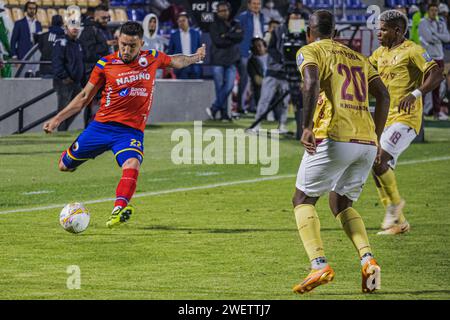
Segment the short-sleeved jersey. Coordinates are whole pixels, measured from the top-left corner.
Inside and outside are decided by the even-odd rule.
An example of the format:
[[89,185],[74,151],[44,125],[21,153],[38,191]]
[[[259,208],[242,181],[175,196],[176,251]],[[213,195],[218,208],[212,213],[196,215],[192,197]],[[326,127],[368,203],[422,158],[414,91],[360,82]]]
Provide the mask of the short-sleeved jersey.
[[432,68],[437,65],[422,47],[407,39],[397,47],[390,49],[386,47],[381,47],[376,50],[369,59],[370,63],[377,69],[383,82],[389,91],[390,97],[390,108],[386,126],[389,126],[396,122],[402,123],[411,127],[418,133],[421,127],[423,107],[422,99],[417,99],[415,104],[412,108],[410,114],[403,112],[398,113],[398,107],[402,99],[412,92],[420,87],[423,82],[425,74]]
[[99,60],[93,70],[90,77],[89,82],[94,85],[105,85],[102,94],[101,105],[95,116],[95,120],[99,122],[117,122],[139,130],[144,131],[148,116],[151,109],[156,73],[158,68],[167,68],[171,62],[171,58],[162,52],[154,50],[141,51],[137,58],[132,62],[127,64],[121,60],[118,52],[104,57]]
[[314,134],[319,138],[328,137],[336,141],[345,142],[353,142],[369,144],[377,144],[377,139],[374,122],[369,110],[369,96],[368,91],[369,83],[379,76],[375,69],[371,66],[366,57],[331,39],[324,39],[310,44],[301,48],[297,54],[297,64],[302,76],[305,67],[311,65],[317,66],[319,70],[320,88],[321,94],[325,99],[319,97],[319,104],[315,111],[314,118]]

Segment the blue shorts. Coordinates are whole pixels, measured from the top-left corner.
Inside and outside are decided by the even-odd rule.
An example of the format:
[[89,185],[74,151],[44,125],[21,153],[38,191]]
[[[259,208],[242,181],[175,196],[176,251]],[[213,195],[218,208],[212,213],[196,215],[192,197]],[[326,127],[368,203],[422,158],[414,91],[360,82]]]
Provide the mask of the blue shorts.
[[61,160],[68,169],[74,169],[89,159],[93,159],[106,151],[110,150],[114,153],[117,163],[121,168],[125,161],[131,158],[137,158],[141,164],[144,156],[144,150],[143,139],[144,135],[142,131],[118,123],[112,122],[104,123],[93,121],[89,125],[78,137],[71,146],[63,154]]

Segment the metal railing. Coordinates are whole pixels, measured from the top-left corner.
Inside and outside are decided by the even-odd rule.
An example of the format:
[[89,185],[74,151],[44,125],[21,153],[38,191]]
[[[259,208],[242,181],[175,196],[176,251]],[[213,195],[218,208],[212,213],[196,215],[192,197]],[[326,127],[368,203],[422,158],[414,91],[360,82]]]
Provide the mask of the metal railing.
[[48,120],[57,114],[58,112],[57,110],[45,116],[40,118],[25,126],[24,125],[24,110],[31,106],[37,102],[49,96],[55,92],[54,88],[49,90],[9,111],[0,116],[0,122],[18,113],[18,130],[12,133],[17,134],[23,133],[39,125]]

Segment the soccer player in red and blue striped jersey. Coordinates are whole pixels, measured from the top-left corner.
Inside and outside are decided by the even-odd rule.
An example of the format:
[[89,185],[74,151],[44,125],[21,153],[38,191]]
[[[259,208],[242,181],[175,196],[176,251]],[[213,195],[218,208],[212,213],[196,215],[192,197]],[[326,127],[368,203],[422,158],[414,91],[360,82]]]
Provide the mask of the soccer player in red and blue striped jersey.
[[122,177],[116,189],[116,198],[112,214],[107,223],[107,227],[112,227],[128,220],[134,209],[129,203],[135,191],[140,167],[144,157],[143,138],[143,133],[151,108],[157,68],[182,68],[203,60],[205,56],[205,46],[201,46],[194,55],[175,55],[169,56],[157,50],[141,51],[143,32],[142,26],[136,22],[127,22],[120,28],[119,42],[119,51],[100,59],[91,74],[89,81],[83,90],[70,102],[68,106],[51,119],[45,123],[43,128],[45,132],[52,133],[62,121],[78,113],[89,104],[100,88],[104,87],[102,94],[101,106],[96,115],[94,120],[80,135],[69,148],[62,153],[59,163],[59,170],[72,172],[84,162],[97,156],[108,150],[114,153],[117,163],[122,169]]

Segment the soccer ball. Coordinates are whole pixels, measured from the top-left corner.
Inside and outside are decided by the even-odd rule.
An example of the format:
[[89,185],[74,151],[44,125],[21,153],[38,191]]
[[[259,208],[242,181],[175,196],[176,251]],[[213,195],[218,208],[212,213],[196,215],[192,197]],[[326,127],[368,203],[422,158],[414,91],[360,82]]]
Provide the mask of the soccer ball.
[[63,228],[67,231],[71,233],[80,233],[86,230],[89,224],[90,220],[90,216],[89,211],[85,208],[83,204],[79,203],[70,203],[65,206],[62,210],[60,214],[60,223]]

